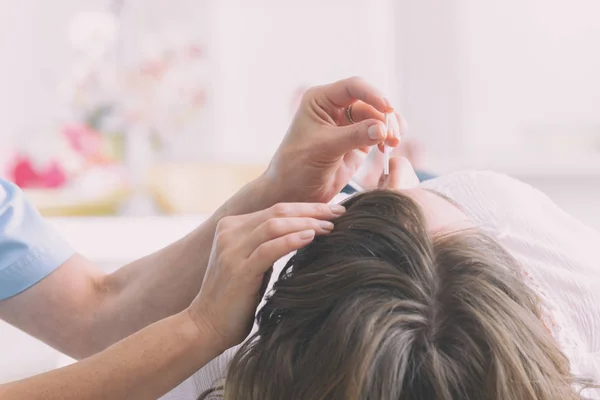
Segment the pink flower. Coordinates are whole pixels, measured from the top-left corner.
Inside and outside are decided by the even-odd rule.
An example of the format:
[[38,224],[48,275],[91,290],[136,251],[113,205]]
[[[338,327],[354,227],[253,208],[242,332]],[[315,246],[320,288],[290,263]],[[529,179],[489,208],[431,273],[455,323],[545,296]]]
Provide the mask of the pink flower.
[[64,126],[63,133],[66,137],[70,145],[77,153],[81,154],[84,158],[96,160],[102,159],[103,139],[100,133],[83,124],[72,124]]
[[24,189],[29,188],[59,188],[64,186],[68,180],[64,169],[59,162],[55,161],[50,162],[45,168],[36,168],[29,158],[19,153],[14,161],[12,166],[9,170],[9,175],[16,185]]

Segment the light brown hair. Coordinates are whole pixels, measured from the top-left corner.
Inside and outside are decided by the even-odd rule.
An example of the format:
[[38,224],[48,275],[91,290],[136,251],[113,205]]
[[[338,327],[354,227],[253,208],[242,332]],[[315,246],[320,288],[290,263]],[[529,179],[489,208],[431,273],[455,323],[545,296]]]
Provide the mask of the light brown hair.
[[202,395],[201,400],[216,395],[227,400],[419,400],[424,399],[567,400],[580,398],[572,386],[577,382],[570,373],[569,363],[542,322],[535,294],[523,283],[517,262],[495,241],[477,230],[431,235],[426,231],[424,218],[417,204],[408,197],[391,191],[374,191],[355,196],[346,202],[347,212],[335,221],[335,228],[331,234],[317,238],[288,262],[266,303],[257,316],[258,332],[243,345],[230,363],[223,388]]

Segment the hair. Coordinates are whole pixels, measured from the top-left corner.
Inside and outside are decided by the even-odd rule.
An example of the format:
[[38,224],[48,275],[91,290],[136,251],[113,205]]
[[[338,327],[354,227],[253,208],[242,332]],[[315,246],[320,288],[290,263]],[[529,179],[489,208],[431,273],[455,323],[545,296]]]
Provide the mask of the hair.
[[336,219],[333,233],[318,237],[290,259],[257,317],[258,329],[240,348],[230,363],[223,387],[206,392],[199,399],[214,397],[230,400],[325,400],[405,400],[438,399],[531,400],[581,399],[574,387],[579,382],[571,375],[569,363],[542,321],[536,296],[524,283],[518,263],[497,242],[476,229],[434,234],[427,233],[424,217],[416,203],[408,197],[395,192],[378,190],[357,195],[346,201],[347,213]]

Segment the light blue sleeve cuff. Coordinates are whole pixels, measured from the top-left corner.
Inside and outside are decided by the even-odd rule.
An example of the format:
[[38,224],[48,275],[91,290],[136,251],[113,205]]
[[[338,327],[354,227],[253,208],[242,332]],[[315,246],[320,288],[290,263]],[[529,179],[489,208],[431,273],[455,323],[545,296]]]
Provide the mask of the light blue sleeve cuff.
[[3,269],[0,273],[0,300],[6,299],[22,292],[34,285],[49,275],[74,255],[74,251],[69,245],[62,241],[55,241],[55,243],[49,242],[47,247],[40,246],[31,248],[22,258]]
[[35,208],[24,196],[21,190],[11,183],[0,179],[0,300],[8,298],[20,293],[34,285],[49,275],[68,260],[75,253],[72,249],[58,234],[39,214]]

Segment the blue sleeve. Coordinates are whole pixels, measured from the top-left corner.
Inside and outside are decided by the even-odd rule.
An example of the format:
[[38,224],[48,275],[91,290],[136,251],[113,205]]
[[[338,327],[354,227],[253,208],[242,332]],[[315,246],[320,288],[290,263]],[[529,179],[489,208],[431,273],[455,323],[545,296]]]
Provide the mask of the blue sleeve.
[[32,204],[28,202],[23,193],[17,186],[0,178],[0,300],[13,296],[31,287],[50,274],[71,257],[74,253],[68,244],[60,238],[58,234],[40,215]]

